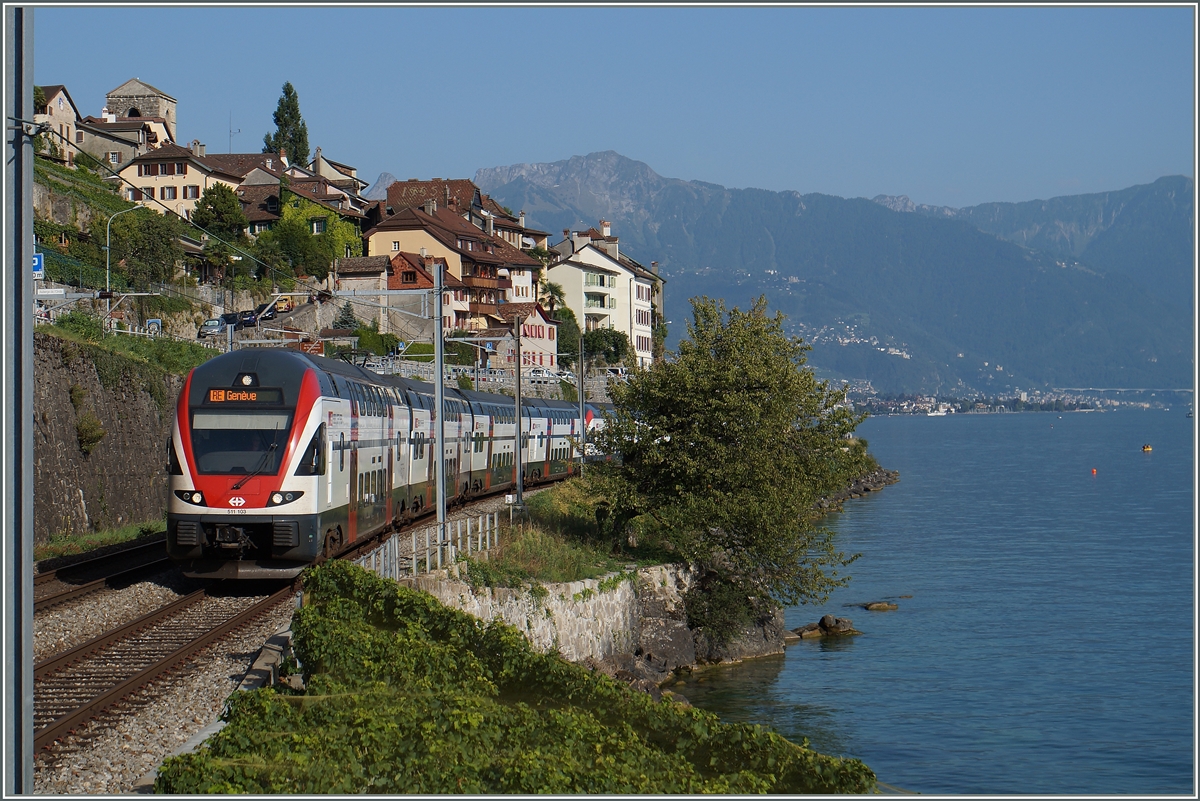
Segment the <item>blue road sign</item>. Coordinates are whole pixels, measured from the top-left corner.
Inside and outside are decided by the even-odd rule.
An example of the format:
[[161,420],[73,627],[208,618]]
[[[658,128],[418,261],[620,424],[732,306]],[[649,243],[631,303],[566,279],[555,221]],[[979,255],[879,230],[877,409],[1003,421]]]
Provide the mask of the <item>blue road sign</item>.
[[33,253],[33,276],[35,280],[44,280],[44,253]]

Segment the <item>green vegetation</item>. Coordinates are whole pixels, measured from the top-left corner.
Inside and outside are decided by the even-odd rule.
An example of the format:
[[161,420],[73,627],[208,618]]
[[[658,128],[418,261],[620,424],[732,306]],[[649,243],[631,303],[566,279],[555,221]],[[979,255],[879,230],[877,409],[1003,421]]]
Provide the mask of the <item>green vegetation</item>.
[[163,520],[157,520],[81,534],[55,534],[42,543],[35,544],[33,559],[37,561],[88,552],[103,547],[127,542],[144,537],[150,537],[161,533],[166,529]]
[[77,438],[81,450],[86,456],[90,454],[107,433],[99,420],[91,409],[86,409],[78,415],[76,425]]
[[824,756],[760,726],[721,723],[713,714],[667,700],[660,701],[552,654],[537,654],[516,629],[498,622],[485,623],[439,604],[431,597],[380,578],[341,560],[308,571],[305,580],[307,602],[294,617],[295,651],[304,671],[305,693],[264,688],[231,696],[225,727],[193,753],[165,759],[154,784],[159,793],[344,794],[606,793],[610,794],[870,792],[876,777],[861,761]]
[[486,561],[469,558],[462,559],[467,569],[467,579],[472,586],[507,587],[519,587],[532,583],[562,583],[600,577],[619,569],[624,564],[616,561],[607,552],[535,526],[526,526],[501,532],[501,547]]
[[290,82],[285,82],[282,88],[282,93],[273,116],[276,129],[275,133],[264,135],[263,153],[286,153],[289,163],[303,165],[307,165],[309,158],[309,147],[306,124],[301,116],[298,95]]
[[584,334],[584,343],[585,355],[589,360],[601,356],[607,365],[618,365],[622,363],[631,350],[629,339],[625,333],[616,329],[594,329]]
[[813,504],[869,470],[874,461],[848,438],[862,418],[841,407],[845,394],[816,379],[805,363],[808,345],[783,333],[783,315],[769,317],[762,297],[747,311],[727,310],[721,300],[693,299],[693,318],[676,360],[633,372],[632,378],[609,389],[616,412],[594,439],[600,451],[623,454],[621,461],[598,464],[587,472],[594,492],[602,493],[610,509],[601,527],[615,550],[623,548],[632,531],[638,540],[660,541],[702,572],[688,602],[689,625],[721,640],[729,635],[738,622],[762,620],[780,606],[822,600],[849,579],[838,572],[855,559],[835,549],[833,532],[817,527]]
[[[140,390],[149,393],[160,409],[166,410],[174,400],[168,389],[167,374],[184,375],[192,368],[220,353],[190,342],[181,342],[164,338],[148,338],[103,332],[96,317],[83,311],[73,311],[60,317],[54,325],[39,325],[36,332],[58,338],[64,364],[82,360],[94,365],[98,378],[105,389]],[[78,420],[78,434],[81,448],[88,454],[105,434],[98,421],[85,418],[92,413],[85,410]],[[77,409],[81,408],[86,392],[72,388],[71,398]]]

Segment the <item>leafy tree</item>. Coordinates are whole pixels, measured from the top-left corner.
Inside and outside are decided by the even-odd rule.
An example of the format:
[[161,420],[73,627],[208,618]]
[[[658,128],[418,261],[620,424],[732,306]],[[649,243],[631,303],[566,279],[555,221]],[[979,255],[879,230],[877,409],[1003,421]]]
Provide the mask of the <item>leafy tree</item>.
[[[176,263],[184,257],[178,238],[183,234],[183,223],[175,214],[163,215],[149,209],[140,210],[113,218],[111,224],[111,260],[113,271],[124,275],[132,286],[145,286],[147,282],[166,281],[173,277]],[[96,218],[93,224],[93,238],[99,242],[104,242],[106,219]]]
[[602,356],[607,364],[614,365],[621,363],[630,351],[630,343],[627,335],[616,329],[609,329],[600,328],[589,331],[584,334],[584,346],[588,358]]
[[600,465],[593,472],[611,507],[605,526],[618,547],[631,521],[701,569],[699,584],[686,600],[690,624],[722,639],[740,622],[762,619],[782,605],[824,600],[832,589],[849,581],[838,571],[854,560],[835,549],[832,532],[815,526],[814,501],[845,486],[849,479],[866,471],[871,463],[863,442],[846,439],[862,419],[839,406],[845,393],[816,380],[805,359],[810,346],[783,333],[783,315],[767,316],[765,298],[760,297],[746,313],[707,298],[692,299],[693,316],[675,362],[660,363],[609,389],[616,410],[595,440],[603,451],[621,454],[621,461]]
[[198,226],[226,240],[238,240],[242,238],[248,223],[240,201],[232,189],[220,183],[214,183],[205,189],[197,203],[191,219]]
[[240,202],[233,190],[222,184],[214,183],[204,190],[192,215],[192,222],[209,233],[212,237],[205,242],[203,258],[206,263],[221,270],[227,276],[232,275],[231,266],[242,265],[241,272],[248,273],[253,263],[244,257],[239,261],[233,257],[238,254],[234,247],[244,250],[246,240],[245,229],[248,223]]
[[566,306],[560,306],[553,315],[560,323],[557,330],[558,361],[565,367],[571,367],[577,362],[579,355],[579,344],[580,332],[576,317],[571,309]]
[[276,126],[276,133],[264,135],[263,152],[279,153],[285,152],[291,164],[307,164],[309,156],[309,147],[306,123],[301,116],[298,95],[290,82],[285,82],[273,119]]

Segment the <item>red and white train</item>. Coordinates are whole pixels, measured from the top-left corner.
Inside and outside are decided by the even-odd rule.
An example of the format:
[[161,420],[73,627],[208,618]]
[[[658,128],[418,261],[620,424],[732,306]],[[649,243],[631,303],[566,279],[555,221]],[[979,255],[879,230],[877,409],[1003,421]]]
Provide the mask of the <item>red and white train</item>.
[[[288,350],[258,349],[227,353],[191,370],[178,401],[168,453],[169,485],[167,553],[190,576],[205,578],[291,578],[316,560],[336,554],[349,545],[436,507],[436,448],[439,444],[433,426],[434,389],[431,384],[383,375],[340,361]],[[514,487],[518,425],[512,397],[446,388],[444,434],[440,440],[446,459],[446,498],[452,503]],[[533,398],[521,404],[520,439],[524,480],[529,484],[567,476],[577,469],[580,423],[577,404]],[[602,405],[587,404],[585,416],[589,429],[601,424]]]

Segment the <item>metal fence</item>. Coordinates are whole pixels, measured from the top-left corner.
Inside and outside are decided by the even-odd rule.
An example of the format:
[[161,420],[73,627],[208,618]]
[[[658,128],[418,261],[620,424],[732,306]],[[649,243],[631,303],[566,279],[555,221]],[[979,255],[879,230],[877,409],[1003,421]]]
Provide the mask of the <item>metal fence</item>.
[[410,535],[410,542],[406,543],[402,536],[392,536],[376,548],[354,560],[356,564],[385,578],[397,579],[431,572],[453,564],[462,556],[468,557],[473,553],[485,552],[499,544],[499,513],[492,513],[446,522],[446,536],[439,540],[437,526],[432,526],[418,531],[414,529]]

